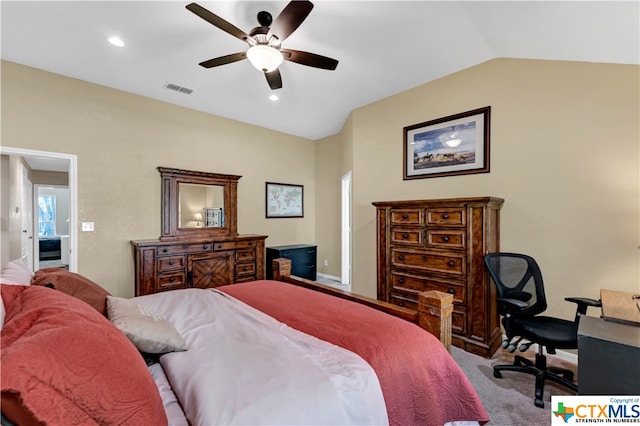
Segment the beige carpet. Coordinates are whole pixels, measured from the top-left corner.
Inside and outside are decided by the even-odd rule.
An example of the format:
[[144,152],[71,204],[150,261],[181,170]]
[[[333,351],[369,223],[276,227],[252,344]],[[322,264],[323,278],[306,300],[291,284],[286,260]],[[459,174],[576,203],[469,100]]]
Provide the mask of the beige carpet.
[[[452,356],[461,367],[475,388],[491,420],[489,426],[534,426],[551,424],[551,395],[573,395],[570,391],[551,382],[546,383],[544,393],[545,408],[539,408],[534,405],[534,398],[535,378],[531,375],[515,372],[502,372],[502,378],[498,379],[493,376],[493,365],[512,363],[514,355],[500,349],[492,359],[486,359],[466,352],[456,347],[452,347]],[[548,356],[549,365],[572,369],[577,379],[577,369],[576,365]],[[532,350],[523,354],[517,351],[516,354],[524,355],[530,359],[534,359],[535,354]]]

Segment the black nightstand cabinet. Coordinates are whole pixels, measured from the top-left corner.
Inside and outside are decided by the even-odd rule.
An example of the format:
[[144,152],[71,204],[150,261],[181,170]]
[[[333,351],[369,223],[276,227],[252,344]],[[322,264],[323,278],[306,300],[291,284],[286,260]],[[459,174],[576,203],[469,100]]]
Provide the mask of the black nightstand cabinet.
[[278,258],[286,258],[291,260],[292,266],[292,270],[291,274],[303,278],[315,281],[316,279],[317,245],[298,244],[297,245],[275,246],[266,248],[266,275],[267,279],[273,279],[272,260]]

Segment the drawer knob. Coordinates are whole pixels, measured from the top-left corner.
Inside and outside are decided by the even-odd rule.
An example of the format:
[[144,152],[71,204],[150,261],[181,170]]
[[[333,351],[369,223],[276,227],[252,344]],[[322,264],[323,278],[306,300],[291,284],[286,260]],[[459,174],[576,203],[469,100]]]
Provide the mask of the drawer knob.
[[406,281],[404,279],[400,279],[397,281],[401,284],[402,284]]
[[203,247],[202,248],[206,250],[207,248],[208,250],[208,245],[203,245]]
[[167,262],[170,264],[168,265],[174,265],[174,263],[176,262],[172,261]]
[[408,238],[408,234],[404,233],[403,235],[402,233],[402,237],[405,239],[406,239]]
[[171,281],[172,283],[176,281],[176,277],[171,277],[170,279],[170,283]]
[[448,293],[453,295],[454,293],[455,295],[455,290],[453,288],[449,288],[448,291]]
[[404,256],[403,255],[399,255],[398,258],[400,260],[404,260]]
[[403,301],[399,301],[398,304],[399,306],[404,307],[404,302]]
[[218,248],[222,248],[223,247],[222,244],[218,244]]
[[441,241],[448,242],[450,238],[448,237],[450,236],[443,236],[442,239],[443,240]]
[[442,214],[442,218],[444,219],[448,219],[449,217],[449,215],[445,213],[446,214]]
[[163,253],[167,253],[168,251],[168,249],[167,248],[163,248],[162,251]]
[[404,219],[408,219],[408,215],[407,214],[403,214],[402,217]]
[[452,267],[455,266],[455,262],[453,261],[449,261],[448,264],[448,266]]

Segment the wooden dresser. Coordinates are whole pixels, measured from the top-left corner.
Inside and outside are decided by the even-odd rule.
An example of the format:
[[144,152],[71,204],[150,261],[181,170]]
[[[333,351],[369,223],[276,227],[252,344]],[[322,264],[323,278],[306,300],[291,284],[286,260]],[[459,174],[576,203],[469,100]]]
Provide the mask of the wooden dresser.
[[146,240],[132,241],[135,255],[135,296],[155,293],[161,291],[188,288],[201,288],[214,287],[234,283],[264,279],[265,275],[264,253],[266,236],[256,235],[237,235],[239,236],[217,237],[213,239],[166,242],[155,240]]
[[315,281],[317,277],[317,245],[296,244],[294,245],[289,245],[266,247],[266,275],[267,279],[273,279],[272,261],[277,258],[283,258],[290,259],[292,264],[292,269],[291,274],[298,277]]
[[372,203],[377,209],[377,299],[416,309],[418,293],[427,290],[437,290],[454,295],[454,309],[452,317],[452,343],[465,350],[486,357],[491,357],[501,343],[500,323],[496,307],[496,292],[484,267],[483,254],[499,251],[499,212],[504,200],[493,197],[443,199],[379,202]]
[[[160,239],[131,241],[134,250],[135,264],[135,295],[140,296],[168,290],[215,287],[228,284],[265,279],[265,235],[240,235],[237,231],[237,183],[242,176],[158,167],[162,181],[162,226]],[[208,212],[216,212],[215,220],[210,220]]]

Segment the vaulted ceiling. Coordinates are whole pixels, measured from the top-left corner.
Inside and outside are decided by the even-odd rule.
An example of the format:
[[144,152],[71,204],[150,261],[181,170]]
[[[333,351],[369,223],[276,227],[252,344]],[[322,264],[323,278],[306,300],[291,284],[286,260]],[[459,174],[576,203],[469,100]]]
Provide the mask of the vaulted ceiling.
[[[272,92],[263,76],[246,60],[206,70],[197,64],[208,59],[245,50],[247,45],[185,9],[188,2],[168,1],[4,1],[0,2],[2,59],[228,118],[315,140],[339,132],[350,112],[356,108],[494,58],[502,57],[632,64],[640,64],[639,1],[491,1],[325,1],[319,0],[303,24],[283,43],[283,47],[311,52],[339,59],[336,71],[321,70],[289,62],[280,65],[284,88]],[[246,32],[257,26],[256,14],[264,9],[276,17],[288,3],[281,1],[204,1],[199,4]],[[167,82],[194,90],[190,95],[165,88]],[[107,43],[107,37],[118,35],[127,44],[119,48]],[[280,97],[276,102],[268,99],[273,92]]]

